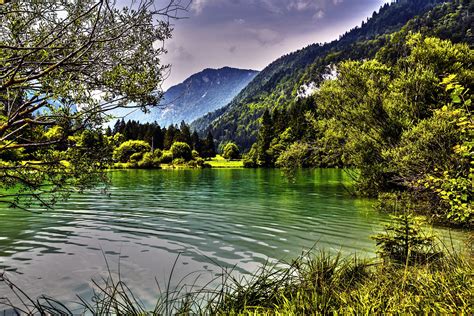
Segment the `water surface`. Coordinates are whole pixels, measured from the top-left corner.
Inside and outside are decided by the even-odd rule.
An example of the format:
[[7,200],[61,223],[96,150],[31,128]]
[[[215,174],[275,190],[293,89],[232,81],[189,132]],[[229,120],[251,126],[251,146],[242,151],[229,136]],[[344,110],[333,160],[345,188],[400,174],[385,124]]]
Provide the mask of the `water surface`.
[[[12,279],[31,295],[45,294],[67,300],[76,300],[76,293],[87,298],[91,292],[91,280],[106,275],[106,260],[112,270],[117,271],[119,267],[122,278],[147,303],[158,293],[157,282],[163,285],[167,282],[174,261],[178,258],[172,280],[173,285],[191,273],[186,282],[191,283],[199,276],[197,284],[205,284],[225,268],[234,268],[234,273],[243,274],[254,271],[267,260],[290,259],[296,257],[304,250],[314,246],[344,253],[357,253],[362,256],[374,256],[375,244],[369,237],[382,229],[387,217],[372,210],[370,201],[352,198],[349,192],[350,178],[341,170],[300,171],[293,184],[279,170],[263,170],[236,169],[232,170],[132,170],[113,172],[110,196],[97,193],[73,196],[69,201],[59,204],[55,210],[40,214],[33,214],[18,210],[0,209],[0,265]],[[0,286],[0,297],[8,290]]]

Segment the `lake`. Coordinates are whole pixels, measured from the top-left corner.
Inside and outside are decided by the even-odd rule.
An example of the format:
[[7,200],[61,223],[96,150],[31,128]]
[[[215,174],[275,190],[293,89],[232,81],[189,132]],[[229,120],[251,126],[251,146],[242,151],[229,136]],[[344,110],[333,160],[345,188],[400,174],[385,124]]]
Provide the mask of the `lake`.
[[[188,285],[198,278],[197,284],[204,284],[211,280],[225,268],[233,269],[233,274],[242,275],[254,271],[266,261],[290,260],[312,247],[369,257],[375,256],[375,244],[370,237],[383,229],[388,217],[374,211],[369,200],[355,199],[350,194],[351,179],[343,170],[301,170],[291,182],[279,170],[251,169],[209,169],[205,170],[129,170],[113,172],[110,196],[96,192],[72,196],[70,200],[59,204],[54,211],[37,214],[11,209],[0,209],[0,270],[5,270],[10,279],[32,296],[45,294],[68,301],[77,301],[76,294],[86,298],[91,296],[92,279],[98,280],[107,274],[106,260],[111,270],[117,272],[119,267],[122,278],[146,304],[151,304],[158,293],[157,281],[162,287],[167,282],[174,263],[177,259],[172,278],[172,286],[184,279]],[[10,291],[0,286],[0,297]]]

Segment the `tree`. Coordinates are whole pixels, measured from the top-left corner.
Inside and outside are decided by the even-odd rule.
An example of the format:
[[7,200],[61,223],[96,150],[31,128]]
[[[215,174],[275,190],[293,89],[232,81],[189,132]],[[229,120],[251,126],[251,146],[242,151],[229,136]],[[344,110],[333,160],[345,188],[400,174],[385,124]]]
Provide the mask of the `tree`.
[[173,159],[177,159],[181,158],[185,160],[186,161],[188,161],[192,159],[192,150],[190,146],[186,143],[182,142],[176,142],[172,145],[170,150],[173,156]]
[[199,153],[201,153],[203,148],[203,143],[200,138],[197,132],[195,131],[194,131],[191,136],[192,146],[193,149]]
[[124,163],[129,162],[132,156],[135,155],[134,157],[139,158],[145,153],[151,151],[151,147],[147,142],[140,140],[130,140],[123,143],[117,148],[114,150],[113,155],[114,160]]
[[180,134],[178,139],[176,139],[176,141],[180,141],[186,143],[191,146],[192,145],[191,132],[189,125],[187,125],[183,120],[180,124]]
[[259,132],[257,144],[258,164],[264,166],[271,166],[271,157],[267,152],[270,147],[271,142],[273,137],[273,126],[272,118],[267,108],[262,116],[261,121],[261,126]]
[[215,147],[214,138],[211,132],[212,131],[208,131],[206,138],[204,142],[204,147],[202,151],[201,156],[204,158],[211,158],[216,156],[216,151]]
[[[31,152],[28,163],[18,162],[0,163],[0,188],[11,189],[11,193],[0,196],[0,200],[15,206],[19,205],[21,197],[35,197],[45,206],[49,204],[44,198],[46,192],[67,192],[68,185],[88,187],[103,179],[103,166],[94,163],[101,159],[98,151],[92,150],[81,158],[85,163],[64,164],[80,146],[70,138],[86,129],[99,131],[106,118],[105,113],[117,107],[138,107],[145,110],[147,106],[157,105],[162,95],[158,88],[166,73],[168,66],[162,64],[160,57],[165,51],[161,43],[171,37],[169,18],[178,15],[183,8],[179,2],[172,2],[162,10],[157,10],[152,0],[132,2],[131,7],[120,7],[112,0],[31,1],[17,0],[0,5],[0,152],[24,148]],[[54,201],[57,195],[52,193],[48,202]]]
[[164,148],[169,150],[172,145],[174,143],[177,132],[174,126],[175,125],[171,125],[166,129],[164,137]]
[[226,144],[223,151],[223,157],[228,160],[236,159],[240,158],[240,151],[238,147],[235,143],[230,142]]
[[387,58],[387,51],[383,48],[374,60],[342,62],[338,67],[338,79],[324,82],[316,95],[318,114],[332,124],[332,129],[337,130],[337,139],[344,135],[342,159],[359,170],[358,185],[359,192],[376,197],[384,193],[392,195],[392,201],[405,194],[410,198],[403,199],[402,209],[411,204],[416,205],[416,211],[430,216],[434,220],[459,225],[472,225],[473,212],[472,207],[472,95],[470,89],[474,76],[471,65],[474,61],[472,49],[467,44],[454,44],[449,41],[412,34],[402,41],[396,36],[391,40],[403,43],[404,47],[399,49],[407,53],[394,60]]

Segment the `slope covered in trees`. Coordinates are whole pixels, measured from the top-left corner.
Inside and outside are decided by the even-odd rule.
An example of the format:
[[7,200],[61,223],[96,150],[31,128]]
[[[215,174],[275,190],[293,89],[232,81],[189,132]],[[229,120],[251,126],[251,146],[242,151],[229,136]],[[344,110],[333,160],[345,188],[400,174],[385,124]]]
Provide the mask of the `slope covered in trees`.
[[300,99],[288,110],[264,111],[257,140],[245,157],[245,165],[250,166],[277,166],[289,169],[308,166],[329,167],[351,167],[356,170],[357,188],[360,194],[379,198],[380,208],[386,211],[412,211],[425,214],[437,221],[458,225],[472,226],[473,215],[472,204],[472,173],[474,123],[472,115],[472,94],[474,75],[473,67],[474,59],[473,49],[466,43],[455,44],[450,41],[403,30],[392,35],[390,41],[379,50],[374,58],[362,61],[343,61],[335,65],[338,75],[321,83],[310,97]]
[[316,86],[324,80],[331,71],[327,66],[345,60],[358,60],[375,57],[376,52],[391,39],[389,34],[399,30],[404,26],[405,31],[418,31],[443,38],[452,38],[454,42],[465,41],[472,44],[473,40],[471,27],[473,15],[469,13],[473,5],[468,1],[443,1],[439,0],[425,1],[412,0],[410,1],[398,1],[394,3],[385,5],[366,22],[345,34],[340,39],[324,45],[314,44],[298,51],[282,57],[268,66],[227,106],[196,121],[192,124],[193,128],[202,131],[210,129],[218,142],[235,141],[243,150],[248,150],[257,139],[257,132],[260,126],[261,117],[267,108],[271,113],[276,109],[286,111],[297,103],[296,98],[302,94],[307,86]]

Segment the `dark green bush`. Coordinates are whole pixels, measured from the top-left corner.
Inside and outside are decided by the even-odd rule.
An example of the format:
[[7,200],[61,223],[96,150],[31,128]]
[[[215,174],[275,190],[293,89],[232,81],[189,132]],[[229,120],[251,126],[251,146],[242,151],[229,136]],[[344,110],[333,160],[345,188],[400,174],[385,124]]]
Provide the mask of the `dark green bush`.
[[181,142],[174,142],[170,149],[174,159],[181,158],[185,160],[186,161],[188,161],[192,159],[192,152],[191,148],[187,143]]

